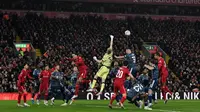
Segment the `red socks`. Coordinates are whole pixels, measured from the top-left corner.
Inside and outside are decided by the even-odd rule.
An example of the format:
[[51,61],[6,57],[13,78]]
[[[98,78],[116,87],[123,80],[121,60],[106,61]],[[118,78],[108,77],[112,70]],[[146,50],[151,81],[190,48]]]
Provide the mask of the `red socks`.
[[21,99],[22,95],[20,93],[18,96],[18,104],[20,104],[21,103]]
[[172,92],[169,90],[168,86],[165,86],[165,91],[170,93],[172,96]]
[[123,104],[126,99],[126,95],[125,97],[124,94],[120,102]]
[[166,93],[164,85],[161,89],[162,93],[163,99],[166,100]]
[[27,94],[24,94],[24,103],[26,103],[27,99],[26,98]]
[[111,99],[110,102],[111,106],[116,97],[116,95],[114,94]]
[[162,91],[162,95],[164,100],[166,100],[166,93],[169,92],[172,96],[172,93],[167,86],[163,86],[161,89]]
[[45,94],[44,97],[45,100],[48,100],[48,95]]

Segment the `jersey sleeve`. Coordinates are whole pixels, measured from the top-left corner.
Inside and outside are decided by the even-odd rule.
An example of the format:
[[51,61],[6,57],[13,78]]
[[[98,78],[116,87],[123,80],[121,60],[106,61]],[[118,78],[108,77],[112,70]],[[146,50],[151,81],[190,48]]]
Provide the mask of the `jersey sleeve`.
[[42,78],[43,76],[43,71],[42,71],[39,76],[39,78]]
[[29,79],[33,79],[34,78],[30,76],[30,73],[28,73],[27,76]]
[[158,68],[160,72],[163,64],[163,61],[161,60],[159,60],[158,64]]

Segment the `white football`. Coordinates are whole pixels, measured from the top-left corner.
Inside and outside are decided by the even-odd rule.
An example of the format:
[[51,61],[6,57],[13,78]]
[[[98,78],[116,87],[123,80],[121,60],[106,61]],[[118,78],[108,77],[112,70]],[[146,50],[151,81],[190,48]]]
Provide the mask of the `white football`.
[[130,36],[131,34],[132,33],[128,30],[126,30],[125,33],[126,36]]

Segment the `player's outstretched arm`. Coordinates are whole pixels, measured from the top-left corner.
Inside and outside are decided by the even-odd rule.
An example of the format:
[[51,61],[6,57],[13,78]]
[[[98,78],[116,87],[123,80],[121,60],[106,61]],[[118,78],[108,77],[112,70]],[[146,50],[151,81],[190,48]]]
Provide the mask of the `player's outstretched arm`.
[[145,64],[144,67],[150,70],[153,70],[155,68],[151,66]]
[[102,61],[103,60],[98,60],[96,56],[93,57],[93,58],[97,63],[101,63]]
[[124,59],[126,57],[122,56],[115,56],[117,55],[113,56],[117,59]]
[[112,35],[110,35],[111,40],[110,43],[110,47],[108,48],[113,49],[113,42],[114,36]]
[[129,72],[129,76],[133,81],[135,79],[133,75],[130,73]]

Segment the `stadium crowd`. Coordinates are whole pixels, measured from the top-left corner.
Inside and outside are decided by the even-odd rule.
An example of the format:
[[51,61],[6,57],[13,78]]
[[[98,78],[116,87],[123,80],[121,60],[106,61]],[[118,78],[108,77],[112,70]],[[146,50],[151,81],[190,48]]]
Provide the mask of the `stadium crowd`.
[[[171,69],[169,74],[168,83],[170,88],[174,91],[191,91],[195,88],[199,88],[200,80],[200,39],[199,40],[200,32],[199,30],[200,22],[176,21],[172,19],[168,20],[155,20],[138,17],[133,20],[130,19],[126,20],[106,20],[102,17],[93,16],[87,15],[83,16],[71,15],[70,19],[56,18],[48,18],[41,15],[37,15],[36,13],[27,13],[24,17],[19,17],[15,14],[9,14],[10,19],[6,20],[1,12],[0,29],[1,38],[0,51],[0,92],[11,92],[16,91],[16,82],[17,76],[25,63],[29,63],[33,68],[38,67],[42,68],[45,64],[49,64],[52,67],[57,64],[61,64],[62,70],[66,75],[71,73],[72,67],[71,63],[64,58],[70,57],[72,53],[79,54],[83,56],[89,68],[88,80],[91,80],[97,71],[98,66],[92,59],[93,56],[102,57],[109,44],[109,35],[112,34],[116,37],[114,41],[114,53],[117,55],[124,55],[125,49],[130,48],[136,53],[138,66],[141,69],[145,62],[146,64],[148,59],[140,53],[142,42],[146,41],[155,42],[171,57],[168,67]],[[18,53],[12,45],[12,41],[17,36],[21,37],[21,39],[30,40],[35,48],[40,48],[42,52],[46,52],[48,56],[37,57],[36,61],[31,60],[30,56],[27,54],[23,56]],[[106,83],[106,91],[112,91],[110,76],[106,82]],[[132,34],[130,37],[123,36],[126,29],[130,30]],[[136,73],[139,74],[141,70]],[[12,6],[17,8],[16,5]],[[43,10],[49,10],[48,8]],[[79,11],[78,9],[73,11]],[[110,11],[104,10],[108,12]]]

